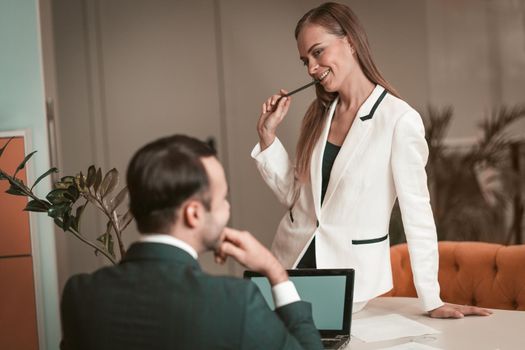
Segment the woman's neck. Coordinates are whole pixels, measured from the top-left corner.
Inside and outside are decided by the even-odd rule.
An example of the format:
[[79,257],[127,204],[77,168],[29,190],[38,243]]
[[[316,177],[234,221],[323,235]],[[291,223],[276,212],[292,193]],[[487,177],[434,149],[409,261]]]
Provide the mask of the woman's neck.
[[363,103],[370,95],[375,88],[375,84],[370,81],[363,73],[360,69],[357,69],[355,73],[348,77],[346,84],[344,84],[338,92],[339,96],[339,105],[338,107],[340,111],[357,111]]

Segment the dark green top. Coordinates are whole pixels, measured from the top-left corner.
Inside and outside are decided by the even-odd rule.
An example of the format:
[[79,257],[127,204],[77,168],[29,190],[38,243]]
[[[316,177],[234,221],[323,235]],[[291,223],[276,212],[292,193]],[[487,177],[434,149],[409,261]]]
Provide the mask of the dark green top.
[[[332,168],[336,158],[341,148],[342,147],[333,144],[327,141],[323,157],[322,166],[322,181],[321,202],[322,205],[324,198],[328,185]],[[315,236],[311,242],[305,253],[299,263],[297,267],[300,268],[316,268],[315,249]]]
[[322,183],[321,202],[322,205],[324,198],[328,185],[331,171],[335,160],[341,148],[342,147],[333,144],[327,141],[323,157],[322,166]]

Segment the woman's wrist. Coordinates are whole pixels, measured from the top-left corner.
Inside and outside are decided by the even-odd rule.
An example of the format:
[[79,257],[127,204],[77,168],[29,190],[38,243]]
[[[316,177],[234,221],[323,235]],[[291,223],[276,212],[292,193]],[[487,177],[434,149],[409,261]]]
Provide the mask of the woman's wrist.
[[269,147],[274,141],[276,137],[275,134],[267,135],[262,135],[260,132],[259,137],[259,143],[262,151]]

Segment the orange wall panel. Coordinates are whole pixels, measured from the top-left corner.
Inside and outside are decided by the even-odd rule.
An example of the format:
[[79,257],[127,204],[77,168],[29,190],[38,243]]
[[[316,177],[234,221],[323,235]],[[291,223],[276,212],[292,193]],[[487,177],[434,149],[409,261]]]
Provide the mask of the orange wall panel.
[[[23,210],[27,204],[27,197],[13,196],[4,192],[9,188],[9,184],[5,179],[0,182],[0,257],[4,256],[27,255],[31,254],[29,214]],[[16,137],[10,143],[0,158],[0,167],[9,174],[13,174],[15,170],[25,157],[24,140],[22,137]],[[27,183],[25,168],[16,175],[26,183]],[[0,148],[7,142],[8,138],[0,138]]]
[[33,276],[32,261],[32,257],[19,257],[15,258],[0,258],[0,349],[19,350],[29,350],[38,349],[38,338],[36,318],[36,309]]

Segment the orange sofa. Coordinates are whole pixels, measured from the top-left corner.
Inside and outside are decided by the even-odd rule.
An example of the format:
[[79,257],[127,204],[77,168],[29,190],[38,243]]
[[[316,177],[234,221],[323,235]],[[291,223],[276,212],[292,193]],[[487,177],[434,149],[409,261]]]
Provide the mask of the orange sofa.
[[[439,243],[439,273],[438,277],[441,289],[441,298],[446,302],[458,304],[468,304],[482,307],[525,311],[525,245],[505,246],[497,244],[477,242],[456,242],[444,241]],[[416,297],[408,251],[406,244],[399,244],[391,247],[391,258],[394,286],[392,290],[383,296],[403,296]]]

